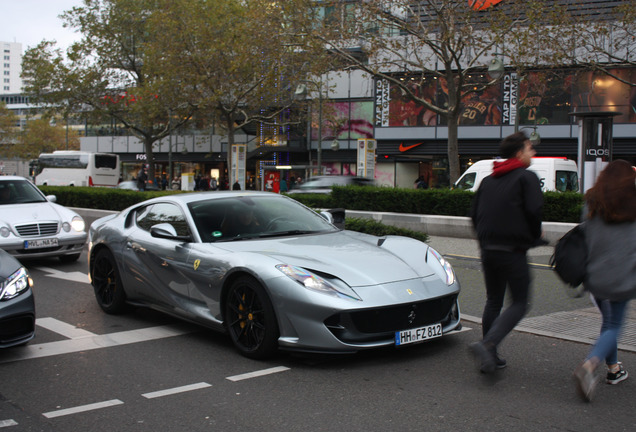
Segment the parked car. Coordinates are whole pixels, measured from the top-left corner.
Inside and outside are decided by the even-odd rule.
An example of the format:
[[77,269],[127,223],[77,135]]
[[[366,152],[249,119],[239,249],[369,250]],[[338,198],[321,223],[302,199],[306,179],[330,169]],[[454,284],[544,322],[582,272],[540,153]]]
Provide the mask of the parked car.
[[[120,182],[117,186],[118,189],[123,189],[139,191],[139,189],[137,185],[137,181],[124,181]],[[157,191],[162,190],[154,183],[146,183],[146,191]]]
[[[561,192],[570,191],[579,192],[578,175],[576,162],[563,157],[536,157],[532,158],[531,165],[527,168],[538,176],[543,191],[559,191]],[[478,161],[469,167],[455,183],[454,188],[472,191],[476,191],[483,179],[491,174],[493,170],[493,165],[495,161],[503,161],[506,159],[488,159]]]
[[273,355],[279,348],[288,350],[347,353],[384,346],[399,346],[439,337],[461,327],[458,300],[460,285],[449,263],[427,244],[411,238],[396,236],[380,237],[339,229],[331,223],[331,213],[319,214],[287,196],[267,192],[245,191],[223,191],[212,194],[198,193],[167,196],[144,201],[117,214],[101,218],[92,223],[89,232],[89,273],[98,305],[108,314],[124,313],[129,305],[148,307],[227,333],[240,353],[251,358],[263,358]]
[[347,176],[334,175],[330,176],[315,176],[310,178],[305,182],[288,192],[291,194],[296,193],[331,193],[333,186],[345,186],[349,185],[366,186],[374,186],[376,185],[374,180],[369,178],[354,176]]
[[76,212],[55,203],[56,199],[55,195],[46,196],[30,181],[20,176],[1,176],[0,181],[0,248],[19,259],[28,258],[57,257],[63,262],[71,262],[78,259],[86,242],[87,235],[84,220]]
[[33,283],[26,268],[17,260],[0,248],[0,348],[5,348],[25,344],[35,336],[35,306],[32,288]]

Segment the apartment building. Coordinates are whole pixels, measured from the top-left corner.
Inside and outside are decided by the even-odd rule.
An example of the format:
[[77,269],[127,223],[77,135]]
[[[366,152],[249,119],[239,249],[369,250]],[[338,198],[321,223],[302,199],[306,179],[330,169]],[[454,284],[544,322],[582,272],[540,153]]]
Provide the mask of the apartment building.
[[22,86],[21,73],[22,49],[22,43],[0,41],[1,53],[2,58],[0,62],[0,95],[5,94],[20,94]]

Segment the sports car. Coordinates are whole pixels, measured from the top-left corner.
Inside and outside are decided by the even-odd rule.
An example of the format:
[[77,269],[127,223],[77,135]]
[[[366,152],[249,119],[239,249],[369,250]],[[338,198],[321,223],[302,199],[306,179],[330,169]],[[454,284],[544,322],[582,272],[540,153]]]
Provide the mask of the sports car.
[[458,300],[460,286],[450,265],[440,254],[423,242],[400,236],[379,237],[336,228],[328,211],[321,214],[286,196],[268,192],[242,191],[220,191],[174,195],[154,198],[93,222],[89,230],[89,274],[99,306],[107,313],[115,314],[125,312],[130,305],[147,307],[227,333],[240,353],[251,358],[264,358],[274,355],[278,349],[328,353],[349,353],[382,346],[402,346],[439,337],[461,327]]
[[30,181],[23,177],[17,176],[0,176],[0,248],[19,259],[30,258],[58,257],[63,262],[77,261],[87,240],[84,221],[76,212],[55,203],[56,199],[55,195],[46,196]]
[[25,344],[35,336],[35,307],[32,289],[33,283],[26,268],[21,263],[6,252],[0,249],[0,349]]

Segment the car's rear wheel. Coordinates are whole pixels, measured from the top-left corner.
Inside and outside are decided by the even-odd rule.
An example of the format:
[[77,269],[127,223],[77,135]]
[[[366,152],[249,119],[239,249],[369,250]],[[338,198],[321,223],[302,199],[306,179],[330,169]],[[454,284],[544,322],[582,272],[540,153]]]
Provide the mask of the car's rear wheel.
[[250,358],[259,359],[270,357],[276,353],[278,346],[279,328],[273,307],[267,294],[261,285],[251,277],[242,277],[235,280],[230,287],[225,304],[225,326],[236,348],[245,356]]
[[111,314],[117,314],[125,312],[126,308],[126,296],[119,272],[114,258],[111,252],[106,249],[102,249],[96,254],[92,270],[91,278],[98,304],[104,312]]
[[80,253],[76,253],[78,254],[67,255],[63,255],[59,256],[59,260],[63,263],[70,263],[74,262],[78,260],[80,256]]

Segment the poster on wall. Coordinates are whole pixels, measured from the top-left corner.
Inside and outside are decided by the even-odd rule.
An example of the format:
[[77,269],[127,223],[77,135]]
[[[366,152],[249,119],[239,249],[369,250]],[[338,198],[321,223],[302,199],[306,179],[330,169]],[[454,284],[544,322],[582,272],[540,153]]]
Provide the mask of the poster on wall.
[[376,143],[376,140],[372,139],[358,139],[357,154],[357,171],[359,176],[373,179],[375,172]]
[[235,183],[238,182],[241,190],[245,190],[246,178],[246,158],[247,146],[244,144],[233,144],[231,150],[231,154],[230,187],[233,188]]

